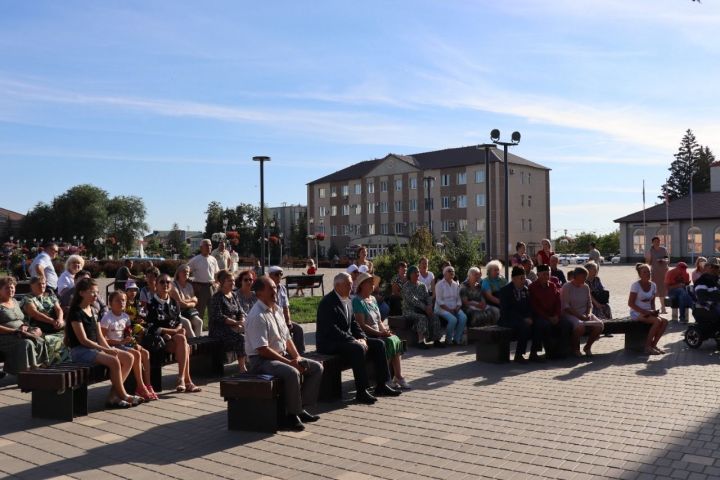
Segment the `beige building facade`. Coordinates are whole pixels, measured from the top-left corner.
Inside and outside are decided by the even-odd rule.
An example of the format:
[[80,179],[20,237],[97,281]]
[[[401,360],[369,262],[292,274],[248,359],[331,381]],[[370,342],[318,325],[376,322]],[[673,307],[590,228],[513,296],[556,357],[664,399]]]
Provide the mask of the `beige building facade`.
[[[481,238],[483,245],[489,240],[492,258],[504,258],[504,171],[501,150],[491,148],[489,157],[490,173],[486,179],[485,151],[472,146],[408,155],[389,154],[383,158],[357,163],[307,184],[308,233],[324,233],[325,237],[319,244],[321,257],[334,245],[340,255],[353,253],[356,245],[367,245],[371,258],[391,245],[406,242],[417,229],[428,224],[428,204],[433,237],[437,243],[464,231]],[[550,228],[549,207],[549,169],[509,153],[509,181],[510,201],[509,238],[513,252],[516,241],[526,241],[530,251],[539,249],[540,239],[549,237]],[[490,218],[486,219],[486,184],[490,187]]]

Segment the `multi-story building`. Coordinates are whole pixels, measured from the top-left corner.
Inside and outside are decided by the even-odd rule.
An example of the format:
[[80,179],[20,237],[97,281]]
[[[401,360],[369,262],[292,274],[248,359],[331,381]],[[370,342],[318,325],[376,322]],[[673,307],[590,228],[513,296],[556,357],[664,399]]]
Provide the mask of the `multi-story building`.
[[280,234],[281,232],[286,239],[290,238],[294,225],[306,221],[304,217],[307,213],[307,207],[303,205],[288,205],[284,203],[281,207],[271,207],[268,209],[271,216],[271,221],[275,222],[275,224]]
[[12,236],[17,239],[19,235],[21,223],[25,215],[9,210],[0,207],[0,240],[6,241]]
[[[309,183],[307,187],[308,211],[308,232],[326,234],[319,246],[321,255],[332,245],[342,254],[347,247],[359,244],[368,246],[370,257],[378,254],[390,245],[407,242],[410,236],[419,227],[427,225],[429,209],[431,231],[435,239],[451,238],[459,232],[466,231],[490,242],[491,257],[504,258],[504,171],[501,150],[490,149],[489,175],[486,179],[485,151],[470,146],[409,155],[388,154],[384,158],[360,162]],[[509,240],[513,245],[518,241],[526,242],[531,253],[539,248],[540,240],[549,237],[550,223],[549,168],[512,154],[508,154],[510,203],[509,208]],[[486,183],[490,188],[490,218],[486,219]]]

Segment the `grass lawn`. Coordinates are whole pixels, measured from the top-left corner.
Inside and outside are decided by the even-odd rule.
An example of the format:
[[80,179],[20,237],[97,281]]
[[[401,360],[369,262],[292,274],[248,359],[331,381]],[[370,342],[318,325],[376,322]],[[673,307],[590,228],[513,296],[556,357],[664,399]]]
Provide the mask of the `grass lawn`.
[[300,324],[307,323],[312,323],[316,321],[316,314],[319,303],[322,297],[318,296],[312,297],[290,297],[290,309],[291,319],[295,322]]

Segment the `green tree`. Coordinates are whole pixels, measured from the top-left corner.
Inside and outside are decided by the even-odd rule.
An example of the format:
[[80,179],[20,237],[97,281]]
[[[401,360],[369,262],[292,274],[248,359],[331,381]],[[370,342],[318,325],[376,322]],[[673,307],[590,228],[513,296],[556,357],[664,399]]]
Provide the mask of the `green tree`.
[[689,128],[682,139],[674,160],[669,168],[670,174],[663,188],[663,194],[658,198],[663,199],[666,193],[670,201],[689,196],[691,175],[694,192],[707,192],[710,188],[710,165],[709,158],[712,154],[707,148],[707,153],[697,142],[696,138]]
[[129,252],[133,249],[137,240],[143,237],[144,233],[149,230],[148,225],[145,223],[146,211],[143,200],[136,196],[118,196],[109,200],[107,204],[107,216],[108,220],[107,233],[115,237],[117,249],[120,254]]
[[307,237],[308,233],[307,226],[307,215],[304,213],[299,216],[297,223],[292,224],[290,239],[289,240],[290,251],[289,255],[297,257],[305,257],[307,254]]
[[107,208],[109,200],[107,191],[91,185],[84,184],[73,187],[53,200],[52,209],[55,220],[55,231],[52,236],[71,239],[73,235],[84,235],[86,239],[92,240],[105,237],[108,223],[108,215]]
[[597,248],[603,255],[614,254],[620,250],[619,230],[614,230],[616,231],[600,236],[597,241]]
[[38,242],[46,237],[53,237],[56,230],[55,225],[56,220],[53,214],[52,204],[40,202],[31,210],[27,214],[23,219],[20,227],[21,237],[31,239],[35,238]]
[[[258,240],[260,237],[260,208],[252,204],[242,203],[232,208],[225,208],[218,202],[212,201],[208,206],[206,213],[205,237],[210,238],[212,234],[223,231],[223,219],[228,218],[227,228],[238,232],[238,244],[233,247],[240,256],[259,255],[260,247]],[[270,217],[266,210],[265,219],[267,224]]]
[[179,255],[180,258],[188,258],[190,255],[190,249],[188,244],[184,241],[184,237],[183,233],[180,229],[178,223],[174,223],[171,231],[168,236],[167,242],[167,246],[171,253],[175,253]]

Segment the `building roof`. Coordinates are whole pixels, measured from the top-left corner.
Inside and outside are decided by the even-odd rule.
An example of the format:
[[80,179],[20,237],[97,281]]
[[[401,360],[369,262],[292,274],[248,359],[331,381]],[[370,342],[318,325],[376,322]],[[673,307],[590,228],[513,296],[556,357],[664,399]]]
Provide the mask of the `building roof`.
[[[308,183],[309,184],[336,182],[360,178],[390,156],[396,157],[413,165],[422,170],[437,169],[466,166],[485,163],[485,151],[474,146],[469,146],[446,149],[409,155],[389,154],[384,158],[360,162]],[[522,165],[545,170],[550,170],[546,167],[508,152],[508,163],[518,165]],[[502,150],[495,147],[490,150],[490,163],[502,162],[503,154]]]
[[[693,194],[693,215],[694,219],[707,219],[720,218],[720,192],[704,192]],[[690,220],[690,196],[671,201],[667,209],[667,218],[670,220]],[[666,219],[666,213],[665,202],[645,209],[645,220],[653,222],[664,222]],[[643,222],[643,210],[641,210],[615,220],[615,222],[620,223]]]
[[14,221],[18,221],[22,220],[25,216],[25,215],[7,209],[1,208],[0,209],[0,216],[3,216],[8,218],[9,220]]

